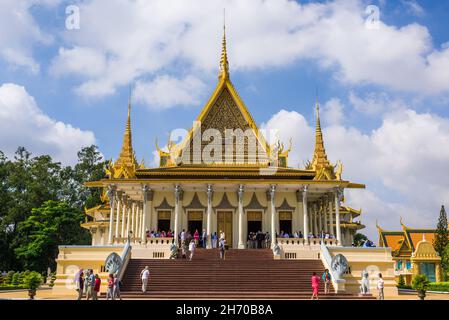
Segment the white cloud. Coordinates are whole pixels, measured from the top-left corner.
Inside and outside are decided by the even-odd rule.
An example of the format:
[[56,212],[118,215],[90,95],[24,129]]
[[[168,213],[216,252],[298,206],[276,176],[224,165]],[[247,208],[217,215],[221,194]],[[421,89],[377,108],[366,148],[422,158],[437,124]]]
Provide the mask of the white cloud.
[[[367,184],[367,190],[352,190],[347,192],[349,203],[355,207],[363,209],[362,221],[369,227],[366,231],[372,238],[377,239],[375,224],[376,218],[384,228],[398,228],[399,216],[403,216],[408,225],[419,227],[435,227],[440,206],[449,199],[449,172],[446,167],[449,162],[449,119],[426,113],[418,113],[410,109],[399,109],[384,114],[382,124],[369,134],[364,134],[354,127],[347,127],[341,124],[323,127],[324,136],[327,153],[331,161],[342,160],[344,166],[343,179]],[[290,112],[283,110],[271,118],[264,127],[279,130],[283,140],[292,134],[295,138],[290,160],[293,163],[305,158],[310,158],[313,152],[313,143],[314,139],[312,135],[314,124],[307,123],[303,116],[294,111]]]
[[199,79],[190,75],[180,79],[164,75],[157,77],[151,81],[147,82],[143,81],[137,81],[134,93],[136,100],[142,102],[151,108],[156,109],[164,109],[176,106],[196,105],[201,102],[200,98],[205,87],[205,84]]
[[334,98],[326,102],[323,109],[323,116],[321,117],[324,121],[325,124],[332,125],[337,125],[342,123],[344,119],[344,108],[340,100],[341,99]]
[[33,73],[39,72],[40,68],[39,63],[34,59],[32,49],[39,44],[48,45],[53,41],[52,37],[41,30],[30,13],[30,9],[33,5],[50,6],[55,6],[60,0],[25,0],[21,1],[11,0],[2,0],[0,3],[0,57],[12,65],[26,68]]
[[60,161],[65,164],[72,164],[76,162],[77,157],[77,153],[81,148],[95,143],[95,138],[93,133],[89,131],[84,131],[71,125],[52,119],[41,110],[36,103],[33,97],[29,95],[24,87],[11,83],[0,85],[0,150],[10,157],[12,157],[18,146],[24,146],[35,155],[46,154],[50,154],[55,160]]
[[[159,76],[172,69],[185,73],[198,73],[210,76],[218,67],[220,45],[222,8],[227,7],[227,23],[228,47],[231,71],[287,65],[299,59],[310,59],[318,62],[321,67],[335,72],[335,78],[351,85],[375,84],[393,89],[428,94],[434,94],[449,91],[449,73],[443,71],[449,64],[449,47],[432,47],[432,39],[427,28],[415,23],[400,27],[388,25],[381,21],[379,29],[372,30],[365,27],[365,2],[361,0],[338,0],[321,3],[302,4],[288,0],[250,1],[220,0],[172,1],[170,7],[163,0],[147,1],[96,0],[81,4],[82,20],[81,29],[74,33],[68,30],[65,39],[67,48],[60,50],[59,56],[55,58],[58,74],[83,74],[88,78],[78,85],[78,94],[98,97],[113,94],[118,87],[148,76]],[[62,64],[69,51],[76,63]],[[95,52],[95,59],[84,53]]]
[[425,13],[425,11],[423,7],[415,0],[401,0],[402,4],[405,6],[407,11],[416,16],[423,16]]

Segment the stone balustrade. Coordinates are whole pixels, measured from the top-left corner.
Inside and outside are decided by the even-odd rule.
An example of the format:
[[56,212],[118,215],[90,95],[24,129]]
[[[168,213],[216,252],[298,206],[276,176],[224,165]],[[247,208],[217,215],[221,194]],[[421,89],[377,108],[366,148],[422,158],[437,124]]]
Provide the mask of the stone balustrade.
[[337,244],[337,239],[331,238],[328,239],[324,238],[309,238],[309,243],[306,242],[306,239],[302,238],[277,238],[277,241],[278,245],[283,246],[314,246],[312,245],[320,246],[323,241],[326,246],[336,246]]

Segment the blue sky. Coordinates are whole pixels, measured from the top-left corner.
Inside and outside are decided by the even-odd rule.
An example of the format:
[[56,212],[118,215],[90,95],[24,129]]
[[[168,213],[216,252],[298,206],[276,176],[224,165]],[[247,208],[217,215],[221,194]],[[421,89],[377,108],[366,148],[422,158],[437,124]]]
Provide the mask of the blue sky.
[[[121,1],[5,0],[0,6],[0,114],[0,148],[10,157],[18,145],[24,145],[35,154],[50,153],[56,159],[68,164],[75,162],[77,151],[82,145],[96,143],[106,158],[115,158],[119,152],[125,121],[129,87],[133,87],[133,140],[138,160],[144,158],[147,165],[154,165],[155,137],[164,145],[171,129],[189,128],[216,85],[222,32],[222,9],[226,8],[227,38],[232,81],[260,127],[279,129],[281,138],[286,142],[293,136],[293,148],[290,164],[296,167],[311,157],[313,145],[314,105],[316,87],[322,107],[326,147],[331,161],[343,160],[344,168],[343,178],[367,184],[367,190],[347,193],[348,203],[364,210],[362,221],[368,226],[367,233],[375,238],[375,219],[386,228],[399,228],[399,215],[411,226],[432,227],[436,224],[439,207],[449,199],[449,174],[447,168],[449,157],[449,33],[449,1],[390,0],[306,1],[172,1],[169,7],[165,1]],[[80,29],[68,30],[66,9],[71,4],[80,9]],[[378,6],[380,14],[379,28],[369,29],[365,24],[367,17],[365,10],[368,5]]]

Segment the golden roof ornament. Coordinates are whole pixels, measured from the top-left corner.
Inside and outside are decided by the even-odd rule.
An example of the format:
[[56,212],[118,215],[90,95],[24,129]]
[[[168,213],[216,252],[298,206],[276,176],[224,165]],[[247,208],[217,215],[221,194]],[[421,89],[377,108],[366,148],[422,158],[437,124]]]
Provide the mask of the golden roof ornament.
[[222,80],[229,78],[229,66],[227,53],[226,40],[226,31],[225,22],[224,20],[223,27],[223,31],[222,46],[220,62],[219,73],[219,79]]
[[320,105],[317,96],[316,103],[316,118],[315,141],[315,147],[312,161],[310,164],[310,168],[316,172],[315,180],[341,180],[341,174],[343,169],[341,164],[338,172],[340,177],[336,177],[334,170],[335,166],[331,164],[327,157],[326,151],[324,145],[323,135],[321,127],[320,118]]
[[131,114],[131,92],[130,94],[128,104],[128,111],[127,118],[123,140],[122,147],[118,158],[114,164],[109,166],[110,168],[111,178],[132,178],[135,176],[135,172],[138,166],[139,166],[136,159],[132,144]]

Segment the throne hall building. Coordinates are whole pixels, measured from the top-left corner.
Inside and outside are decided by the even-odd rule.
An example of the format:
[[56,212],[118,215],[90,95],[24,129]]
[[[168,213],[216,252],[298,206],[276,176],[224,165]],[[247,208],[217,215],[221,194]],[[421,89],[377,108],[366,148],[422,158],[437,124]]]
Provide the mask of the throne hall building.
[[[176,238],[182,230],[199,231],[206,230],[207,234],[225,232],[227,245],[233,248],[245,248],[248,233],[260,231],[272,234],[283,232],[291,234],[300,230],[304,236],[313,233],[317,238],[322,233],[328,233],[336,239],[336,244],[348,246],[352,244],[354,234],[365,226],[355,220],[362,212],[341,204],[345,188],[365,188],[362,184],[353,183],[342,178],[342,163],[334,165],[328,160],[324,145],[317,102],[315,145],[312,161],[302,170],[288,167],[289,148],[284,150],[284,144],[279,141],[271,145],[266,141],[230,79],[225,35],[223,39],[218,84],[196,120],[197,126],[191,129],[185,139],[178,146],[169,140],[169,152],[158,149],[160,160],[159,168],[148,168],[136,161],[132,144],[131,117],[131,105],[128,106],[128,116],[120,154],[116,162],[111,161],[107,169],[108,177],[100,181],[86,183],[90,187],[100,187],[104,189],[104,205],[86,210],[89,220],[82,225],[92,233],[92,245],[123,243],[131,230],[133,242],[145,242],[147,230],[173,230]],[[228,135],[226,130],[245,132],[242,139]],[[215,134],[212,143],[206,135],[211,128]],[[316,241],[305,237],[304,242]],[[271,237],[272,245],[276,242],[275,237]],[[212,159],[204,159],[205,154]],[[228,146],[232,151],[226,153]]]
[[[366,188],[363,184],[356,183],[343,179],[343,163],[331,164],[326,153],[321,126],[318,101],[316,107],[315,147],[311,160],[301,169],[289,167],[289,155],[291,144],[286,149],[281,141],[269,142],[259,129],[231,81],[226,46],[226,38],[223,34],[221,55],[217,85],[186,136],[178,144],[169,139],[167,150],[162,150],[156,145],[160,160],[158,167],[149,167],[137,162],[132,144],[131,103],[128,103],[128,112],[121,150],[117,160],[107,163],[105,179],[89,182],[85,186],[103,189],[101,205],[86,209],[86,221],[81,225],[92,233],[92,244],[88,246],[60,246],[57,261],[57,279],[53,292],[67,292],[67,283],[80,268],[90,268],[106,279],[109,272],[115,272],[124,283],[124,291],[132,297],[139,292],[139,276],[141,267],[148,265],[152,271],[152,296],[171,297],[194,294],[193,289],[200,285],[205,297],[223,298],[216,291],[221,288],[234,297],[280,297],[309,298],[311,270],[322,273],[325,268],[330,270],[334,292],[353,295],[359,292],[361,273],[369,273],[374,292],[378,273],[382,272],[385,282],[386,294],[397,294],[391,248],[352,248],[354,234],[365,227],[359,220],[362,211],[344,205],[344,190],[351,188]],[[174,259],[182,230],[207,232],[206,249],[197,250],[192,261]],[[264,249],[249,249],[247,240],[249,233],[259,231],[269,235],[269,241]],[[227,247],[225,259],[219,260],[218,250],[211,247],[211,236],[215,232],[219,237],[223,232]],[[148,237],[148,232],[173,230],[174,237]],[[300,231],[303,237],[280,237],[282,233],[294,234]],[[241,291],[242,282],[251,291],[247,293]],[[285,288],[286,292],[277,295],[279,288]]]

